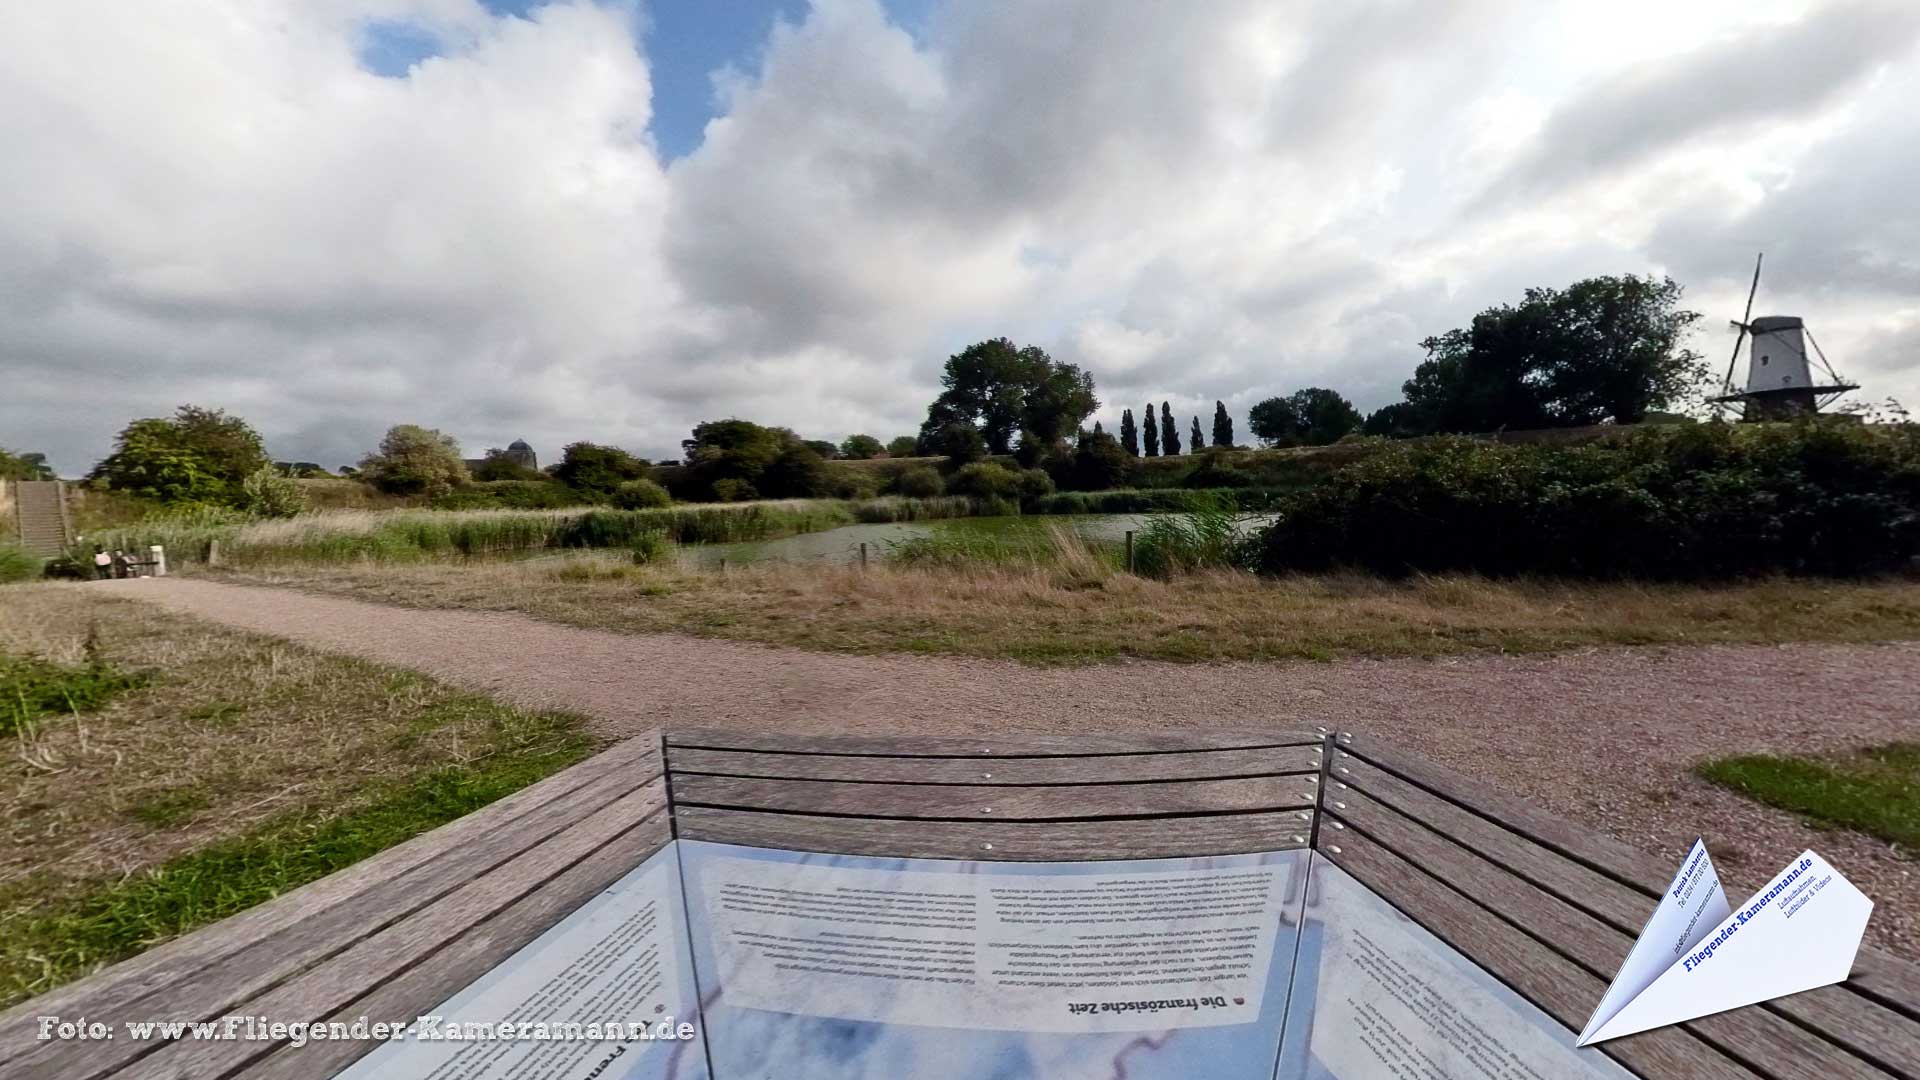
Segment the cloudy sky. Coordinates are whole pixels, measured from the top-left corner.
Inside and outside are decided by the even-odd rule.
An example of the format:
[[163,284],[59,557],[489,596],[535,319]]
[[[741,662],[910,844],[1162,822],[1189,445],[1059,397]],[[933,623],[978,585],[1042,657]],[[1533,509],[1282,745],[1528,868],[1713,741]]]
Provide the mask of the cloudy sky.
[[1838,368],[1878,397],[1920,398],[1920,4],[1905,0],[1456,0],[1449,2],[794,0],[509,3],[504,0],[68,0],[13,7],[0,49],[0,447],[47,452],[67,476],[89,469],[127,421],[192,401],[245,415],[279,458],[351,463],[398,421],[442,427],[473,452],[523,436],[547,459],[583,437],[665,457],[697,420],[736,414],[822,437],[913,432],[950,352],[1002,334],[1093,370],[1110,427],[1122,407],[1169,398],[1182,416],[1322,384],[1371,409],[1396,398],[1424,338],[1535,285],[1621,272],[1671,273],[1709,318],[1697,344],[1723,365],[1756,250],[1768,253],[1758,312],[1804,315]]

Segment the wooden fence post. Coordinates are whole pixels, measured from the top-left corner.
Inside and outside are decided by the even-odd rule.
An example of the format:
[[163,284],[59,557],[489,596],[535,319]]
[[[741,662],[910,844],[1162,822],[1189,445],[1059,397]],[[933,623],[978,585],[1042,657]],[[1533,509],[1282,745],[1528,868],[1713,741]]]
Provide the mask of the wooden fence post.
[[209,567],[218,567],[220,562],[220,543],[218,539],[213,539],[209,541],[207,558],[206,562]]
[[859,546],[859,557],[860,565],[864,570],[868,565],[868,544],[862,541]]

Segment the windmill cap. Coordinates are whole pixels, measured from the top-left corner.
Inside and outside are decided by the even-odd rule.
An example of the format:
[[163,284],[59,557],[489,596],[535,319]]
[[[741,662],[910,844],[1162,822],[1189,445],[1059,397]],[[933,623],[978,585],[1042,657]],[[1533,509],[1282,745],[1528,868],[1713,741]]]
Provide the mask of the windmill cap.
[[1803,325],[1802,318],[1794,316],[1764,316],[1753,319],[1748,328],[1756,334],[1789,329],[1800,329]]

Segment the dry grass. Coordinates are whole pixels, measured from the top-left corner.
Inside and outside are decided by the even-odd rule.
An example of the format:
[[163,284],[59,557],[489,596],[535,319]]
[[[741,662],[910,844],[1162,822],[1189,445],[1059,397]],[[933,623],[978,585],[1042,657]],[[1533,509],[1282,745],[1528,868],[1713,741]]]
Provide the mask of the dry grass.
[[[70,934],[58,914],[100,905],[102,897],[217,846],[257,842],[264,829],[276,837],[276,856],[295,861],[303,855],[283,823],[350,822],[356,810],[450,769],[500,771],[505,762],[536,776],[549,752],[559,768],[587,748],[576,719],[526,715],[409,672],[330,655],[160,612],[150,604],[91,593],[82,585],[7,586],[0,608],[0,653],[74,665],[89,661],[86,640],[96,637],[92,659],[116,671],[143,674],[145,685],[120,693],[96,711],[45,718],[0,743],[0,799],[7,823],[0,839],[0,961],[0,1002],[44,988],[127,951],[128,943]],[[30,957],[14,947],[30,939],[40,952]],[[247,884],[230,877],[220,885],[236,894]]]
[[1882,641],[1920,638],[1920,581],[1848,583],[1784,580],[1704,587],[1544,582],[1497,582],[1467,577],[1430,577],[1399,583],[1361,576],[1258,577],[1231,571],[1197,573],[1162,582],[1125,575],[1084,550],[1063,552],[1057,566],[832,567],[772,565],[709,572],[676,565],[636,566],[609,555],[579,554],[512,563],[296,568],[251,573],[242,579],[411,606],[516,611],[571,625],[634,632],[674,632],[834,651],[944,653],[1062,664],[1133,656],[1181,661],[1327,659],[1339,656],[1433,656],[1478,651],[1531,652],[1604,645]]

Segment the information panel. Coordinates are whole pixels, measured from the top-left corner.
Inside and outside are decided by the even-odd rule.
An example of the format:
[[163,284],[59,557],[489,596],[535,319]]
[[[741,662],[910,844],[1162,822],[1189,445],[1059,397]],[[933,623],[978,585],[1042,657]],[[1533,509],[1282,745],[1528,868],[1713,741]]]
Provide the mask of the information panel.
[[676,840],[533,942],[340,1075],[351,1080],[703,1080],[779,1077],[785,1080],[1112,1080],[1627,1080],[1630,1074],[1408,918],[1333,864],[1304,850],[1187,859],[1046,863],[910,860],[806,853]]
[[1631,1074],[1593,1048],[1576,1049],[1576,1036],[1327,860],[1315,857],[1309,873],[1304,922],[1294,973],[1278,1080],[1633,1080]]
[[1089,1078],[1267,1080],[1273,1075],[1308,859],[1305,851],[1177,860],[1038,864],[882,859],[808,854],[679,841],[709,1048],[714,1075],[793,1078]]

